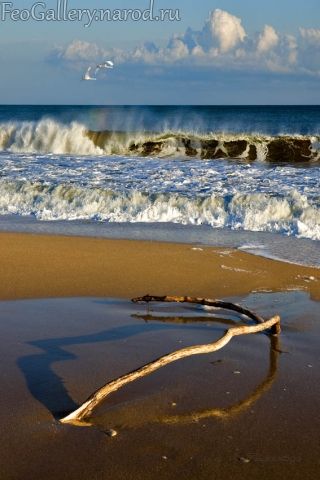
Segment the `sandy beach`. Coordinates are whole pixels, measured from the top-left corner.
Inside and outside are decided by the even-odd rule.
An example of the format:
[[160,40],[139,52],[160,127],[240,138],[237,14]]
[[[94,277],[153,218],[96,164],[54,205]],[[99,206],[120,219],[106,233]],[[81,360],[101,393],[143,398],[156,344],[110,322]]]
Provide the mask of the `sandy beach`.
[[320,270],[276,261],[251,255],[237,250],[182,244],[60,236],[0,233],[0,275],[1,289],[0,296],[2,300],[70,297],[83,296],[100,296],[130,298],[148,293],[154,295],[186,295],[215,298],[246,294],[254,290],[263,292],[301,290],[310,293],[312,299],[320,300]]
[[[319,410],[320,270],[276,261],[225,248],[201,247],[196,245],[7,233],[0,235],[0,310],[1,420],[3,436],[0,452],[0,478],[5,480],[42,479],[193,479],[316,479],[320,473],[320,460],[318,452]],[[146,305],[132,304],[130,298],[148,293],[154,295],[183,295],[228,299],[252,309],[267,319],[276,313],[281,316],[282,332],[278,337],[256,334],[236,338],[220,351],[181,360],[121,389],[106,399],[94,410],[88,426],[82,428],[59,423],[59,418],[77,407],[100,386],[162,355],[187,346],[213,342],[222,336],[224,330],[242,322],[235,313],[208,310],[194,306],[154,304],[148,312]],[[106,432],[113,428],[118,434],[111,438]]]

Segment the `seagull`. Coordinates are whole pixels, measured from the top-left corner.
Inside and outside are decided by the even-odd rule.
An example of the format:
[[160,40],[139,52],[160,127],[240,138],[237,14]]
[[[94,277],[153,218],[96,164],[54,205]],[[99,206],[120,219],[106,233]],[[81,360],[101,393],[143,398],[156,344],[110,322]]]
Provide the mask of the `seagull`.
[[96,73],[95,71],[96,75],[98,71],[100,68],[113,68],[114,65],[112,61],[107,61],[102,64],[97,66],[96,69]]
[[82,77],[82,81],[85,80],[96,80],[96,78],[94,78],[90,77],[91,67],[92,66],[90,66],[87,71],[84,77]]

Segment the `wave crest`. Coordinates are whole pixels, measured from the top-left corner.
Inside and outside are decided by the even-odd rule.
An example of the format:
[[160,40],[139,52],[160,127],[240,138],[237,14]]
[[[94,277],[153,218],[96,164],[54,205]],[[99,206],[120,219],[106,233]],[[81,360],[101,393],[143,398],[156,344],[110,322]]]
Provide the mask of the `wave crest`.
[[64,154],[97,155],[102,155],[104,152],[90,140],[86,134],[86,127],[75,122],[68,125],[63,125],[50,120],[43,121],[37,123],[31,122],[24,122],[21,124],[4,124],[0,125],[0,149],[16,153],[41,153]]
[[17,153],[36,153],[84,155],[111,155],[168,157],[210,159],[238,159],[251,162],[256,160],[279,164],[287,163],[298,164],[318,163],[320,156],[320,137],[312,136],[282,136],[272,137],[260,135],[212,133],[208,134],[199,134],[176,131],[166,131],[161,133],[145,132],[96,131],[88,130],[85,126],[75,122],[66,125],[58,123],[53,120],[42,120],[38,122],[24,122],[20,124],[7,123],[0,125],[0,149]]

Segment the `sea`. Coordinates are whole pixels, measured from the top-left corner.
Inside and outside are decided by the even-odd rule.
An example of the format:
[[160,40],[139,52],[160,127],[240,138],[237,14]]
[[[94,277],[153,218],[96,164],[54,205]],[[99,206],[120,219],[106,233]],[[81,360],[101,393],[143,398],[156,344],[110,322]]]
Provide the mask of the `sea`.
[[251,253],[298,264],[320,267],[320,106],[56,106],[2,105],[0,109],[0,231],[74,235],[108,238],[126,238],[155,241],[185,242],[197,245],[222,246],[237,248]]

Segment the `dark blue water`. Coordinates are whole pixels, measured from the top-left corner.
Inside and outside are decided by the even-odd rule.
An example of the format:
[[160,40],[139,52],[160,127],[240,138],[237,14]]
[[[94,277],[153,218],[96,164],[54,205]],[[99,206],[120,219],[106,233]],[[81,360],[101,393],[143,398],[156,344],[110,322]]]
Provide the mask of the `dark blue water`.
[[95,130],[104,130],[158,132],[166,130],[175,131],[194,131],[204,133],[214,132],[258,134],[275,136],[283,134],[320,135],[320,106],[163,106],[36,106],[0,106],[0,123],[13,122],[37,122],[44,118],[50,118],[63,124],[68,124],[74,121],[80,122],[90,129]]

